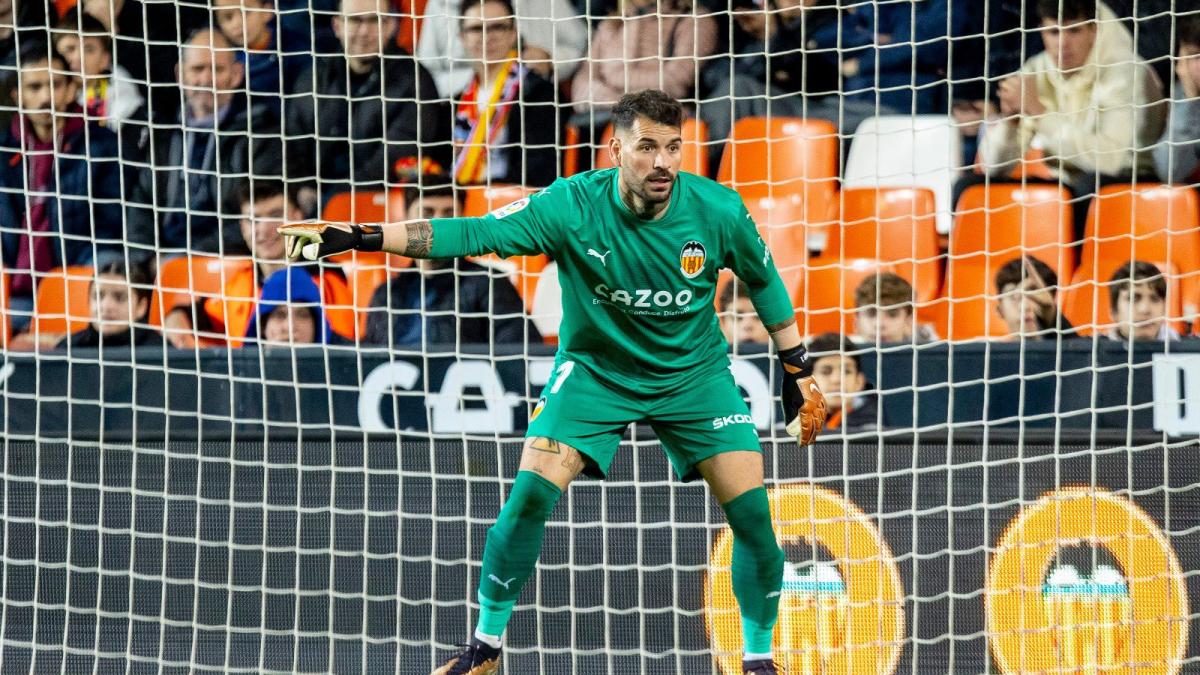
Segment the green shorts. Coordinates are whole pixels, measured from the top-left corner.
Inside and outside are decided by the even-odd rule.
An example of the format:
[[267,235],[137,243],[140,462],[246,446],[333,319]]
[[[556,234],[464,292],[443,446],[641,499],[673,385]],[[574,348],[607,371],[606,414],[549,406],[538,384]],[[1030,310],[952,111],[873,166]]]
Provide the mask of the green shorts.
[[546,437],[574,447],[585,456],[585,474],[604,479],[618,449],[624,430],[630,423],[648,421],[660,440],[677,475],[685,482],[700,476],[695,468],[698,463],[712,456],[730,451],[761,450],[756,428],[741,393],[728,369],[723,370],[711,379],[680,390],[648,399],[621,392],[598,381],[588,369],[577,362],[562,361],[557,364],[531,416],[526,437]]

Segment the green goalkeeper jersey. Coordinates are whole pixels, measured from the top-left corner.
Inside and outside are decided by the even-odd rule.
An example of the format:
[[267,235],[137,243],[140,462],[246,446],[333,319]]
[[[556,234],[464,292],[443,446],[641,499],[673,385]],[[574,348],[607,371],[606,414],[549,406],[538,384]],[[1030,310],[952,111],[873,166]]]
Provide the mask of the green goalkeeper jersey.
[[706,178],[686,173],[678,175],[666,213],[656,221],[639,218],[626,207],[618,193],[618,169],[605,169],[557,180],[549,188],[500,208],[482,218],[434,219],[431,257],[453,257],[494,252],[503,257],[546,253],[558,263],[563,308],[558,358],[581,363],[608,385],[640,395],[652,395],[703,381],[695,379],[729,367],[726,342],[720,330],[713,302],[720,268],[730,268],[750,288],[750,297],[762,321],[769,326],[793,317],[790,300],[769,253],[738,193]]

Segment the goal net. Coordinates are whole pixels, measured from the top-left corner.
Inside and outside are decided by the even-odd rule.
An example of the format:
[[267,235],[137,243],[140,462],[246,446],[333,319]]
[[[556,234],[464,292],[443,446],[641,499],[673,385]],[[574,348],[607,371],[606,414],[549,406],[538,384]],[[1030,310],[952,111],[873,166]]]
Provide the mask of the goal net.
[[[186,0],[59,0],[42,4],[0,0],[0,429],[3,457],[0,545],[0,661],[6,671],[431,672],[473,633],[484,542],[520,466],[523,436],[553,383],[563,308],[591,301],[661,332],[713,304],[746,407],[711,421],[756,427],[775,526],[786,559],[774,648],[786,673],[1187,673],[1200,669],[1200,463],[1200,46],[1200,12],[1166,0],[874,0]],[[523,590],[505,636],[504,673],[740,673],[743,643],[731,578],[732,534],[709,488],[676,475],[649,423],[630,425],[606,480],[578,479],[553,511],[536,571]],[[558,178],[615,168],[613,194],[631,227],[643,227],[622,197],[661,167],[707,177],[737,192],[787,289],[831,410],[825,432],[807,448],[785,434],[779,368],[745,284],[726,269],[725,243],[680,235],[677,286],[626,291],[611,285],[609,250],[527,252],[432,262],[361,250],[289,266],[278,226],[297,221],[368,224],[487,214],[496,228]],[[613,105],[623,93],[657,87],[683,103],[679,141],[658,145],[650,126],[614,131]],[[677,218],[710,228],[745,227],[698,206]],[[641,259],[675,263],[673,251],[644,251]]]

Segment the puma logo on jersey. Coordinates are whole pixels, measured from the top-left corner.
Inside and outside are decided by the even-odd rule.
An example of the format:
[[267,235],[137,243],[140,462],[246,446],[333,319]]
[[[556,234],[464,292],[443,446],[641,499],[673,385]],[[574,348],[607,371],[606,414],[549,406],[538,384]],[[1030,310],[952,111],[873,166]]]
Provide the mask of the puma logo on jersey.
[[497,576],[493,574],[489,574],[489,579],[502,586],[506,589],[509,589],[509,584],[517,578],[511,578],[507,581],[500,580]]
[[592,248],[590,248],[586,251],[589,256],[593,256],[599,258],[605,268],[606,266],[606,258],[611,252],[611,250],[606,251],[602,256],[599,252]]

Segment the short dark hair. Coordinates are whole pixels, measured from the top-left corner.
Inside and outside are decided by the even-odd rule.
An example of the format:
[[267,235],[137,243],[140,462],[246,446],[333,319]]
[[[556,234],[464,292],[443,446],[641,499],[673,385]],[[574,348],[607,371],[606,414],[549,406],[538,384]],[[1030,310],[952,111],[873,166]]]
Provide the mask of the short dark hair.
[[1157,266],[1149,262],[1133,260],[1116,270],[1109,280],[1110,310],[1115,311],[1118,299],[1122,291],[1129,290],[1132,284],[1148,284],[1155,294],[1160,298],[1166,299],[1167,285],[1165,277]]
[[860,347],[848,336],[831,332],[819,335],[811,339],[808,344],[807,350],[810,355],[810,359],[814,361],[826,356],[839,355],[849,358],[854,362],[857,369],[861,372],[862,366],[859,354]]
[[718,296],[718,311],[721,312],[727,311],[732,304],[735,298],[749,298],[749,289],[746,283],[742,280],[735,277],[728,283],[723,286]]
[[106,275],[118,276],[126,280],[135,295],[143,299],[150,300],[152,294],[151,287],[152,281],[148,267],[140,262],[132,262],[128,264],[121,260],[115,260],[107,263],[95,270],[95,276]]
[[404,209],[408,208],[423,197],[442,197],[449,196],[455,198],[456,203],[460,204],[463,200],[463,192],[455,189],[448,176],[425,176],[424,186],[416,184],[405,184],[404,189]]
[[460,21],[466,17],[469,10],[488,2],[492,2],[500,4],[504,6],[506,10],[506,16],[512,17],[515,22],[516,15],[514,7],[511,0],[463,0],[457,13],[461,17]]
[[54,25],[53,37],[55,41],[66,35],[74,35],[82,39],[95,39],[100,40],[105,51],[110,55],[112,54],[112,38],[110,32],[100,20],[88,13],[80,13],[78,7],[72,7]]
[[1057,22],[1061,19],[1065,23],[1071,23],[1079,21],[1088,21],[1096,19],[1096,5],[1099,0],[1038,0],[1037,7],[1037,12],[1040,19]]
[[629,130],[638,116],[644,117],[656,123],[674,127],[682,127],[683,111],[682,106],[677,100],[660,90],[649,89],[623,95],[612,110],[614,129]]
[[1176,34],[1179,45],[1187,45],[1196,49],[1200,49],[1200,14],[1178,18],[1176,25]]
[[66,70],[66,61],[39,29],[38,35],[29,37],[23,40],[18,53],[18,68],[23,69],[44,62],[61,70]]
[[1026,277],[1024,266],[1026,260],[1048,288],[1052,296],[1056,295],[1058,281],[1056,273],[1044,261],[1032,256],[1024,256],[1012,260],[1003,265],[997,272],[995,278],[996,292],[1002,294],[1009,285],[1019,286]]
[[890,272],[883,272],[866,277],[858,286],[855,291],[855,303],[856,309],[875,305],[879,308],[904,308],[911,314],[913,312],[914,290],[910,283],[898,275]]
[[289,206],[297,206],[287,184],[282,180],[267,178],[256,178],[252,180],[245,180],[239,185],[234,195],[234,208],[239,211],[248,204],[267,200],[282,195]]

